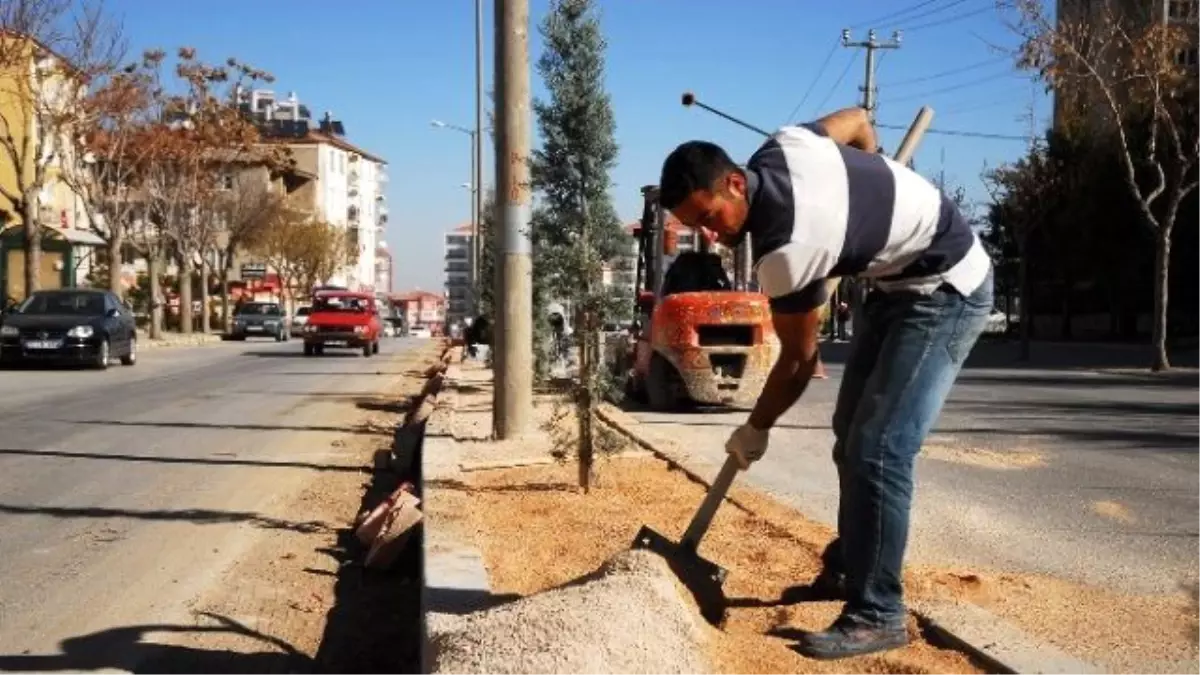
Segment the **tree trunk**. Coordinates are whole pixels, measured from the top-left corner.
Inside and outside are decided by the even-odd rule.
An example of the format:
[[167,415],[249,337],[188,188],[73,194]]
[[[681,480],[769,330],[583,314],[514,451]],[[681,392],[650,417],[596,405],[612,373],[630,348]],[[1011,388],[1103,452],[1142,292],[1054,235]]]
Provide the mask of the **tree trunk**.
[[1073,272],[1070,253],[1063,257],[1064,272],[1062,294],[1062,318],[1061,336],[1063,340],[1069,341],[1073,339],[1073,317],[1072,296],[1074,288]]
[[150,288],[150,321],[149,334],[151,339],[161,339],[163,324],[163,300],[161,284],[161,254],[152,247],[151,253],[147,255],[148,269],[148,281]]
[[578,343],[579,355],[579,375],[580,387],[577,402],[577,410],[579,425],[579,453],[578,476],[579,485],[585,494],[590,491],[595,446],[594,442],[592,386],[595,365],[591,348],[590,318],[586,312],[580,312],[576,330],[579,337]]
[[29,297],[34,292],[40,289],[41,247],[41,226],[37,211],[36,202],[32,199],[24,199],[22,211],[24,242],[25,272],[25,297]]
[[1169,370],[1170,366],[1167,349],[1169,290],[1169,271],[1171,242],[1170,237],[1171,227],[1164,222],[1156,237],[1155,273],[1152,332],[1152,345],[1154,352],[1152,371],[1161,372]]
[[181,252],[179,256],[179,277],[180,325],[180,332],[184,334],[191,334],[194,330],[194,315],[192,305],[192,288],[195,265],[194,261],[189,252]]
[[226,333],[230,332],[232,325],[231,319],[229,289],[229,280],[231,268],[230,257],[226,253],[222,263],[220,273],[220,281],[221,287],[220,291],[221,305],[222,330]]
[[118,232],[113,232],[108,244],[107,249],[109,267],[108,274],[109,290],[119,297],[124,298],[124,290],[122,281],[122,251],[124,244],[124,237]]
[[202,256],[200,266],[200,272],[199,276],[200,280],[201,316],[200,329],[203,334],[208,334],[211,330],[209,275],[210,271],[209,261],[206,256]]
[[1030,359],[1030,343],[1032,332],[1032,312],[1030,294],[1028,248],[1027,242],[1019,248],[1018,282],[1019,288],[1018,292],[1020,305],[1019,312],[1020,349],[1019,354],[1019,359],[1026,362]]

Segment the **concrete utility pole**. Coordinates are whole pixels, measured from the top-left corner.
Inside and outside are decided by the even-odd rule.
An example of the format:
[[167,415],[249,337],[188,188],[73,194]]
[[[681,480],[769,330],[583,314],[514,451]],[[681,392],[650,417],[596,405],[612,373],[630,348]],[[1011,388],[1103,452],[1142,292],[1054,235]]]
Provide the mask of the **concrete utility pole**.
[[869,29],[867,41],[851,42],[851,31],[845,28],[842,32],[842,43],[844,47],[862,48],[867,50],[864,86],[860,89],[863,93],[863,107],[867,111],[873,123],[875,119],[876,99],[875,73],[876,63],[876,52],[881,49],[898,49],[901,45],[901,35],[900,31],[894,31],[892,39],[887,41],[879,42],[875,29]]
[[498,347],[495,362],[494,409],[494,433],[499,440],[518,437],[527,431],[532,417],[533,351],[532,310],[532,268],[530,228],[531,204],[529,160],[531,128],[531,114],[528,0],[497,0],[495,26],[495,85],[497,97],[496,156],[496,183],[499,223],[499,245],[497,252],[498,283],[495,294],[498,307],[494,337]]
[[[860,90],[863,92],[863,107],[873,125],[875,120],[877,90],[875,84],[876,52],[881,49],[899,49],[901,42],[901,33],[894,30],[892,39],[884,42],[878,41],[875,29],[869,29],[866,41],[852,42],[850,29],[842,29],[842,43],[844,47],[861,48],[866,49],[865,81]],[[861,320],[861,309],[869,290],[867,282],[858,280],[844,280],[839,284],[837,296],[840,302],[843,297],[849,297],[852,305],[852,322],[856,330]],[[829,287],[835,286],[830,282]]]
[[480,291],[485,280],[481,279],[482,245],[480,227],[484,217],[483,146],[484,142],[483,107],[483,0],[475,0],[475,51],[476,61],[475,84],[475,116],[473,156],[473,195],[475,212],[471,255],[472,315],[477,316],[480,310]]

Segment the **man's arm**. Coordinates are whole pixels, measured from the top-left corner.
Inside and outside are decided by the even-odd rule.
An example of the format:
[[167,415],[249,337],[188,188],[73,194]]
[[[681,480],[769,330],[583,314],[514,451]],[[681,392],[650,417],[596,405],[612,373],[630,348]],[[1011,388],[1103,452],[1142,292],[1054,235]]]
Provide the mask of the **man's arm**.
[[821,118],[814,123],[822,129],[828,137],[837,143],[873,153],[878,150],[878,138],[865,109],[856,107],[841,110]]
[[818,359],[818,336],[820,324],[819,308],[797,313],[773,312],[773,322],[781,344],[780,356],[770,372],[763,389],[748,420],[749,425],[759,430],[769,430],[783,414],[795,404],[805,390],[812,377]]

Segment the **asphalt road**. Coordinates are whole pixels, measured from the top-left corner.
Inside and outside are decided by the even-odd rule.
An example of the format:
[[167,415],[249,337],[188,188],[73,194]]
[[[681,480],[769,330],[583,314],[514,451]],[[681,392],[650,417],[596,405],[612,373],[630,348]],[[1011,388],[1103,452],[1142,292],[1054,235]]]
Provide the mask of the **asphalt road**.
[[[1165,377],[1150,377],[1106,370],[1130,365],[1132,353],[1076,346],[1044,347],[1029,366],[1012,363],[1010,347],[982,346],[960,378],[917,466],[918,478],[909,561],[979,565],[995,569],[1038,572],[1140,592],[1173,591],[1196,583],[1198,546],[1198,389],[1195,368]],[[767,456],[744,477],[824,523],[834,524],[837,504],[836,474],[830,457],[833,439],[829,426],[841,371],[844,345],[822,348],[830,379],[815,382],[774,431]],[[745,412],[698,411],[669,415],[634,411],[634,416],[690,453],[709,462],[721,462],[726,437],[745,417]],[[1180,360],[1194,367],[1194,352]]]
[[69,669],[122,665],[122,640],[149,632],[171,632],[194,624],[185,607],[246,549],[263,528],[302,528],[305,524],[262,515],[266,507],[288,497],[321,471],[355,470],[334,441],[357,431],[346,419],[358,398],[378,393],[403,369],[391,356],[416,347],[422,340],[386,339],[378,356],[368,359],[354,352],[311,358],[302,357],[300,341],[230,343],[143,351],[136,367],[115,366],[105,372],[82,370],[0,371],[0,670],[29,669],[19,656],[69,652],[75,660],[66,664]]

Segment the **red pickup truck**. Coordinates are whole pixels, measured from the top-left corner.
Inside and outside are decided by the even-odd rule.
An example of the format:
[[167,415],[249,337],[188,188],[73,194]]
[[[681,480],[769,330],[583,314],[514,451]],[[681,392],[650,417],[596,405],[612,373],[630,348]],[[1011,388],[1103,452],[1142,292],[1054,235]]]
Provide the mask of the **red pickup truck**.
[[361,349],[364,357],[379,353],[379,340],[382,334],[382,325],[373,294],[339,290],[324,290],[314,294],[311,312],[303,329],[304,355],[310,356],[323,354],[326,347],[335,347]]

